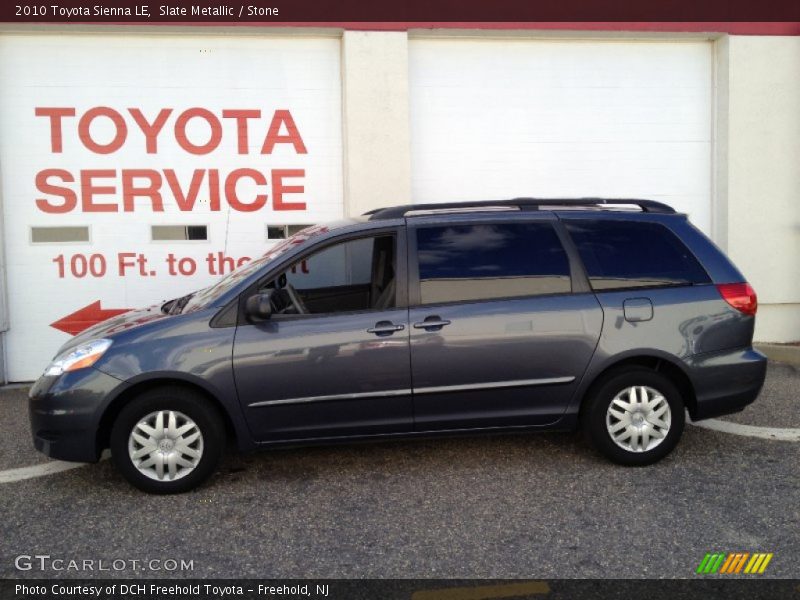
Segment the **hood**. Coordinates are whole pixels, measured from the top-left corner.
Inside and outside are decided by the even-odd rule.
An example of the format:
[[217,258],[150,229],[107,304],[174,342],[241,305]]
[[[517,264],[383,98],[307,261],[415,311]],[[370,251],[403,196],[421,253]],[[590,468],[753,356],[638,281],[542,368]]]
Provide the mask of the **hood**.
[[85,330],[68,341],[57,351],[56,356],[82,343],[93,339],[110,337],[117,333],[130,330],[159,320],[171,318],[176,315],[165,314],[161,310],[162,303],[145,308],[132,310],[101,322]]

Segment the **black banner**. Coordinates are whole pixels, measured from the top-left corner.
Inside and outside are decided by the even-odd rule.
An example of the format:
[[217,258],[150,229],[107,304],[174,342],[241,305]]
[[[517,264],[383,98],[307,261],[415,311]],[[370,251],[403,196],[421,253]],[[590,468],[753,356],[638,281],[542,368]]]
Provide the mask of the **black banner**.
[[522,600],[627,600],[644,597],[648,600],[800,600],[800,580],[773,580],[731,576],[703,578],[699,575],[697,579],[675,580],[414,580],[313,580],[139,580],[129,579],[107,580],[0,580],[0,597],[4,600],[132,600],[274,600],[489,600],[503,598]]
[[669,22],[800,22],[800,3],[783,0],[702,0],[651,0],[639,2],[628,0],[570,0],[548,1],[518,0],[378,0],[198,0],[191,2],[175,0],[158,2],[119,0],[112,2],[97,0],[18,0],[0,5],[0,21],[23,23],[221,23],[264,24],[336,23],[343,26],[353,22],[398,22],[430,26],[445,22],[634,22],[638,21]]

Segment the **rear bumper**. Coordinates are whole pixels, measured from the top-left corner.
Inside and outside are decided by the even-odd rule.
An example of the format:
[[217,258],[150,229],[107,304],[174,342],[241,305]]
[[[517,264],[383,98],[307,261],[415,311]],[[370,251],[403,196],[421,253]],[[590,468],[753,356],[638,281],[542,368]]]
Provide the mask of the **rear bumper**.
[[758,397],[766,377],[767,357],[751,347],[742,349],[696,355],[687,360],[688,374],[693,384],[697,404],[689,409],[692,420],[701,420],[741,411]]
[[86,462],[97,462],[102,449],[97,445],[97,434],[102,412],[113,392],[123,384],[118,380],[91,367],[56,377],[41,377],[29,391],[29,416],[34,446],[39,451],[52,458],[69,461]]

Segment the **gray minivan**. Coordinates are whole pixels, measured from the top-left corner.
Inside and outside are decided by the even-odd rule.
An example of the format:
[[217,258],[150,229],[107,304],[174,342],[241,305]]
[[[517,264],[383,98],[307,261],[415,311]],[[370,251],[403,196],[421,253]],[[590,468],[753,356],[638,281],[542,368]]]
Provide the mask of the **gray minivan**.
[[669,206],[649,200],[518,200],[403,206],[375,210],[355,219],[306,228],[208,288],[159,305],[117,316],[82,333],[62,347],[30,392],[30,417],[35,448],[54,458],[95,462],[108,447],[119,470],[132,484],[148,492],[167,493],[191,490],[211,475],[229,438],[242,450],[281,445],[460,433],[582,428],[599,451],[621,465],[647,465],[664,457],[677,445],[687,409],[693,421],[739,411],[756,398],[765,378],[766,358],[752,347],[757,296],[742,275],[712,242]]

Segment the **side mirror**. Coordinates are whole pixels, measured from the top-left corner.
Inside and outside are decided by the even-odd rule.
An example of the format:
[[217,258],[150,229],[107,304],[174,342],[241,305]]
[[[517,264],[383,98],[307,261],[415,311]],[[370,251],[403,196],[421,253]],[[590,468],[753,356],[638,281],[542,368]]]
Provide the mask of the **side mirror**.
[[271,297],[274,290],[264,290],[253,295],[247,298],[245,305],[245,312],[247,317],[259,320],[266,320],[270,318],[272,313]]

